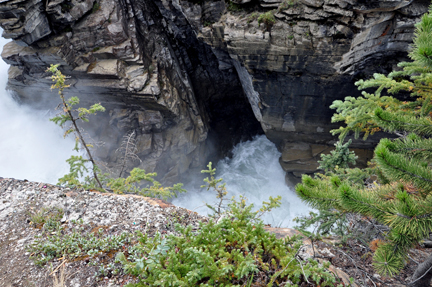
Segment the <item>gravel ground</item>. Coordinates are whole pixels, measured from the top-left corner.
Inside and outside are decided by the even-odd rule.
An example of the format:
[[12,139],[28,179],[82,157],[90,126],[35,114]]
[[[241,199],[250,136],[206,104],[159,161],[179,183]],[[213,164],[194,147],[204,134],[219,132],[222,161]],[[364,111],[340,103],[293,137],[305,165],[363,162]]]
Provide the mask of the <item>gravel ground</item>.
[[[76,229],[76,221],[81,221],[81,234],[87,235],[92,233],[101,237],[115,236],[126,232],[133,235],[137,230],[152,237],[158,231],[164,236],[174,233],[174,223],[198,229],[200,220],[206,222],[208,218],[191,211],[160,200],[133,195],[119,195],[89,191],[79,191],[48,184],[0,178],[0,287],[23,286],[43,287],[48,286],[62,287],[99,286],[122,286],[136,279],[120,272],[116,274],[113,270],[101,273],[99,268],[108,266],[121,267],[114,261],[116,252],[126,250],[127,243],[118,249],[91,257],[86,255],[73,260],[58,258],[43,267],[37,266],[29,257],[33,255],[27,247],[36,242],[38,237],[47,233],[46,229],[32,221],[32,216],[44,208],[48,210],[62,209],[63,213],[60,220],[63,234],[69,234]],[[355,278],[357,286],[404,286],[408,283],[417,263],[423,261],[431,251],[420,247],[410,250],[410,261],[401,273],[396,278],[384,278],[374,273],[371,259],[372,255],[370,248],[352,240],[346,246],[336,247],[327,240],[315,243],[315,256],[320,260],[330,261],[332,265],[330,269],[348,284],[349,277]],[[291,236],[299,232],[289,229],[266,227],[269,232],[275,233],[277,237]],[[305,258],[313,255],[311,242],[305,239],[304,252]],[[55,278],[64,278],[65,284],[55,284]]]
[[178,223],[185,226],[191,225],[196,229],[200,221],[206,221],[207,218],[185,209],[177,207],[163,201],[132,195],[121,195],[84,191],[78,191],[47,184],[11,179],[0,179],[0,287],[19,286],[54,286],[54,276],[59,276],[60,272],[64,267],[67,286],[121,286],[132,279],[125,275],[120,274],[115,276],[108,272],[107,276],[93,276],[98,271],[98,266],[91,266],[95,261],[100,265],[106,265],[114,262],[114,253],[100,256],[94,260],[87,258],[70,262],[61,260],[54,260],[52,267],[56,272],[50,272],[50,268],[36,266],[29,258],[31,254],[27,248],[43,230],[31,222],[31,215],[44,208],[56,207],[64,210],[64,216],[60,219],[66,233],[76,220],[82,220],[83,233],[103,229],[103,236],[118,235],[124,232],[134,233],[137,229],[152,236],[157,230],[162,234],[170,234],[174,232],[173,223]]

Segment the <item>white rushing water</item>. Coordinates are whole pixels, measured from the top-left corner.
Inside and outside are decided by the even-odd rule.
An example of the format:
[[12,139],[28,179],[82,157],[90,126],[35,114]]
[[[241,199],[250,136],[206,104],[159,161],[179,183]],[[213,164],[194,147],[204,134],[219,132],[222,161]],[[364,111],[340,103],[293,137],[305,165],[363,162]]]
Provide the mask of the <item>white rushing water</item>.
[[[55,184],[58,178],[67,173],[69,168],[65,160],[71,156],[74,143],[72,138],[63,139],[63,131],[52,122],[49,121],[49,111],[38,111],[18,104],[5,89],[7,80],[8,65],[4,61],[0,59],[0,177],[5,177],[21,179],[25,179]],[[0,37],[0,51],[8,41]],[[57,93],[52,92],[53,96],[57,96]]]
[[[278,160],[281,154],[277,150],[274,144],[268,140],[265,136],[256,136],[254,140],[241,143],[236,146],[233,151],[233,157],[222,160],[216,165],[216,178],[222,178],[226,185],[229,199],[234,195],[238,200],[240,195],[244,196],[248,199],[248,203],[253,203],[256,208],[261,207],[261,203],[268,200],[269,196],[275,197],[281,194],[282,198],[282,204],[280,208],[275,209],[270,213],[263,216],[264,222],[270,224],[274,227],[291,227],[295,224],[291,221],[297,216],[307,214],[310,210],[285,183],[285,179],[284,172],[281,167]],[[201,214],[208,214],[209,210],[205,205],[205,203],[213,204],[217,202],[215,191],[203,189],[199,189],[200,183],[196,183],[194,187],[186,185],[188,192],[173,200],[173,204],[193,210]]]
[[[49,121],[49,117],[53,115],[54,111],[44,111],[36,110],[18,104],[5,90],[7,79],[8,65],[0,59],[0,177],[7,177],[56,184],[58,178],[68,172],[69,167],[65,160],[71,156],[74,143],[72,136],[64,140],[62,129]],[[263,201],[267,201],[269,196],[282,196],[282,206],[263,217],[264,221],[274,226],[289,227],[293,226],[292,219],[298,215],[307,213],[310,209],[299,200],[294,191],[287,187],[284,180],[284,173],[278,162],[280,155],[275,146],[264,136],[258,136],[254,140],[238,144],[234,149],[232,158],[222,160],[216,165],[218,178],[223,178],[229,193],[227,197],[245,195],[249,203],[253,203],[258,209]],[[197,211],[202,214],[208,214],[209,209],[203,203],[216,203],[215,191],[202,191],[198,188],[203,182],[195,183],[186,184],[187,193],[174,200],[173,204]],[[1,50],[7,40],[0,38]],[[57,93],[46,91],[56,97]]]

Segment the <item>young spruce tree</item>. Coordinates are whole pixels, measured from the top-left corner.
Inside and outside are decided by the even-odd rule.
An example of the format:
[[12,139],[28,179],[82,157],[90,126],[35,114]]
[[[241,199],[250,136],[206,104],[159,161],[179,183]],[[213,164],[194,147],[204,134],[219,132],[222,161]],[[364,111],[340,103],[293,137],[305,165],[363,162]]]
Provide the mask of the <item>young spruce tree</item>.
[[96,114],[98,112],[104,112],[105,108],[98,103],[93,105],[88,109],[83,107],[75,108],[73,107],[79,104],[79,97],[73,97],[66,99],[64,95],[64,89],[70,87],[66,83],[66,76],[58,69],[59,65],[52,65],[46,70],[54,75],[50,76],[54,83],[51,87],[51,89],[59,89],[58,93],[61,99],[62,113],[50,119],[52,121],[63,128],[70,123],[65,132],[65,137],[69,134],[74,133],[76,136],[76,141],[75,150],[79,151],[79,144],[85,150],[88,158],[86,159],[81,156],[72,156],[67,161],[70,165],[70,173],[59,179],[59,184],[66,184],[69,186],[81,186],[79,178],[89,171],[85,165],[89,161],[92,166],[92,178],[88,177],[91,185],[86,187],[96,188],[100,190],[104,190],[102,183],[98,175],[99,169],[90,150],[91,144],[87,143],[78,125],[78,121],[88,122],[88,116]]
[[[178,193],[187,192],[182,187],[181,183],[174,184],[172,187],[163,187],[162,184],[155,180],[157,173],[146,173],[144,169],[137,168],[133,168],[125,179],[121,177],[126,171],[127,161],[131,159],[141,161],[135,153],[137,151],[133,132],[126,136],[121,146],[118,151],[124,154],[123,161],[121,165],[121,171],[118,178],[109,178],[109,174],[102,174],[92,154],[90,149],[92,145],[87,143],[78,124],[79,121],[88,122],[88,116],[105,111],[104,107],[98,103],[93,105],[88,109],[84,107],[75,108],[79,103],[79,98],[75,96],[68,99],[64,97],[64,90],[70,86],[66,84],[66,76],[58,69],[59,65],[52,65],[46,71],[52,73],[51,79],[55,84],[51,86],[51,89],[59,89],[58,93],[61,99],[62,112],[50,120],[64,128],[66,124],[70,124],[66,129],[64,136],[74,133],[76,141],[75,150],[79,151],[79,146],[86,151],[87,158],[80,156],[71,156],[67,161],[70,166],[70,172],[59,179],[59,185],[64,185],[73,188],[96,189],[100,191],[111,191],[115,193],[135,193],[149,197],[166,199],[176,197]],[[91,162],[91,170],[90,174],[86,164]],[[82,182],[81,178],[88,173],[89,173]],[[143,181],[148,183],[146,186]]]
[[[335,101],[331,107],[337,110],[332,121],[344,121],[346,125],[332,132],[339,135],[341,140],[352,130],[358,138],[360,133],[364,133],[364,137],[381,130],[399,135],[396,139],[382,139],[376,148],[374,158],[381,180],[373,187],[358,187],[337,175],[328,178],[303,176],[302,183],[296,186],[297,194],[312,206],[319,208],[334,208],[341,211],[356,212],[375,219],[390,228],[385,241],[379,246],[374,255],[374,265],[379,274],[394,275],[402,269],[407,259],[409,249],[428,236],[432,229],[432,52],[432,7],[428,14],[425,14],[417,25],[412,52],[408,55],[414,61],[400,63],[401,71],[394,71],[387,76],[375,73],[373,79],[357,81],[358,89],[377,88],[373,94],[363,92],[361,98],[346,97],[344,101]],[[417,267],[409,286],[429,286],[432,276],[432,255]],[[412,101],[400,101],[390,95],[408,91],[412,97]]]

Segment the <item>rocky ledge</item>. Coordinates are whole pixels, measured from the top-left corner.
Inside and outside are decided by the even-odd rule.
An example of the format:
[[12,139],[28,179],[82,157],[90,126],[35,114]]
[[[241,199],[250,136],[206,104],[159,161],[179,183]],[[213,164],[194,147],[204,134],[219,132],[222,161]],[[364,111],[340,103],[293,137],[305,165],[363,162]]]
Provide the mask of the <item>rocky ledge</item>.
[[[131,195],[118,195],[86,191],[79,191],[48,184],[10,179],[0,179],[0,287],[21,286],[53,286],[53,279],[48,269],[36,266],[29,258],[31,254],[26,249],[41,233],[40,226],[35,226],[31,221],[32,216],[44,209],[60,208],[64,214],[61,221],[65,226],[69,226],[80,220],[87,229],[84,231],[90,233],[95,230],[102,228],[105,235],[110,236],[119,235],[125,232],[131,233],[140,230],[151,236],[158,232],[162,234],[170,234],[174,232],[173,223],[191,226],[196,230],[200,221],[207,221],[206,217],[201,216],[194,212],[174,206],[160,200]],[[66,263],[67,286],[122,286],[125,281],[132,278],[104,278],[100,283],[94,275],[98,268],[90,266],[89,261],[83,260]],[[97,260],[114,262],[114,258],[106,257]],[[61,264],[61,260],[54,264],[54,268]]]
[[[115,275],[112,269],[106,274],[100,274],[100,266],[120,267],[114,263],[115,252],[108,253],[101,256],[96,256],[96,264],[88,257],[82,256],[70,262],[61,259],[55,260],[50,269],[37,266],[28,258],[33,255],[28,251],[28,246],[35,242],[42,231],[42,225],[34,223],[35,215],[42,210],[62,210],[63,215],[60,221],[66,230],[79,221],[82,226],[81,233],[99,233],[105,236],[118,236],[123,233],[133,233],[138,230],[152,237],[157,232],[166,235],[175,233],[174,228],[174,223],[178,223],[184,226],[192,226],[193,230],[197,231],[200,221],[205,222],[209,219],[187,209],[177,207],[160,200],[132,195],[120,195],[87,191],[79,191],[48,184],[10,179],[0,179],[0,232],[2,236],[0,240],[0,287],[23,286],[53,286],[53,275],[59,277],[59,267],[64,266],[66,286],[122,286],[127,282],[133,282],[134,278],[124,275]],[[272,228],[268,227],[268,231],[274,233],[280,238],[299,234],[295,230],[284,228]],[[313,255],[311,242],[305,238],[304,247],[299,254],[299,258],[306,260]],[[340,276],[344,282],[349,283],[349,277],[342,271],[332,266],[331,270]]]
[[[29,257],[34,255],[27,247],[36,242],[45,229],[36,221],[39,211],[62,210],[60,221],[65,233],[78,223],[81,226],[79,230],[82,236],[90,234],[113,238],[122,234],[140,231],[152,237],[157,231],[164,236],[176,232],[173,227],[174,223],[186,226],[191,226],[194,231],[199,231],[199,222],[205,222],[209,219],[187,209],[177,207],[160,200],[132,195],[120,195],[87,191],[80,191],[42,183],[0,178],[0,251],[0,287],[25,286],[69,286],[73,287],[86,286],[123,286],[128,282],[134,282],[135,279],[120,272],[113,272],[121,266],[114,259],[117,251],[99,254],[93,257],[81,256],[73,260],[55,259],[50,267],[38,267]],[[412,259],[397,278],[382,278],[374,272],[371,260],[371,250],[366,246],[353,242],[339,248],[333,245],[339,241],[332,238],[313,243],[305,237],[303,246],[298,254],[298,260],[306,260],[311,257],[332,262],[328,269],[338,276],[345,286],[349,286],[350,277],[354,278],[356,283],[350,286],[404,286],[400,284],[408,281],[416,265],[415,261],[421,261],[428,256],[429,252],[417,247],[409,252]],[[294,229],[266,227],[267,231],[275,234],[278,239],[300,233]],[[63,271],[64,285],[54,285],[54,280],[62,277]],[[121,245],[119,251],[123,250]]]

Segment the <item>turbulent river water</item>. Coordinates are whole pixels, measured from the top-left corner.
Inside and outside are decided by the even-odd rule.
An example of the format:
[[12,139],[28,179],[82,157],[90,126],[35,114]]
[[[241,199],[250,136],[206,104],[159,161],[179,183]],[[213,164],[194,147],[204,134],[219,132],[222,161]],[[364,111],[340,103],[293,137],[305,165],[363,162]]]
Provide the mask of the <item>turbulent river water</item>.
[[[69,168],[65,160],[71,156],[74,143],[72,137],[64,139],[62,130],[53,123],[49,121],[49,117],[53,115],[54,111],[45,111],[35,110],[17,103],[9,93],[5,91],[8,65],[0,59],[0,177],[7,177],[55,184],[58,178],[65,174]],[[262,202],[267,200],[269,196],[282,195],[282,206],[263,217],[264,221],[274,226],[289,227],[293,225],[292,220],[296,215],[305,214],[310,210],[299,200],[294,191],[287,187],[284,180],[284,173],[279,164],[278,159],[280,155],[275,146],[264,136],[258,136],[254,140],[238,144],[234,149],[232,158],[222,160],[216,165],[217,171],[217,177],[223,178],[229,193],[227,197],[236,196],[243,195],[248,199],[248,203],[253,203],[256,207],[260,207]],[[215,192],[198,189],[202,182],[191,182],[184,185],[189,192],[181,195],[172,202],[176,205],[194,210],[202,214],[207,214],[209,210],[203,203],[213,204],[216,200]],[[1,51],[7,40],[0,38]],[[53,91],[52,96],[58,96]]]
[[[232,158],[227,158],[220,161],[216,166],[216,178],[222,178],[225,183],[228,192],[227,199],[230,199],[234,195],[238,200],[241,194],[248,199],[248,203],[253,203],[256,208],[260,208],[263,201],[268,201],[269,196],[282,196],[282,204],[280,208],[275,209],[270,213],[263,216],[265,222],[275,227],[293,227],[292,219],[299,215],[306,214],[310,210],[285,183],[284,176],[284,172],[281,167],[278,160],[281,154],[277,150],[274,144],[263,135],[255,137],[252,141],[243,142],[234,147]],[[172,201],[175,205],[180,206],[196,211],[201,214],[206,214],[211,210],[205,206],[205,203],[214,205],[218,202],[215,191],[197,188],[201,183],[186,184],[187,193],[181,195]]]

